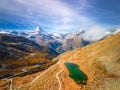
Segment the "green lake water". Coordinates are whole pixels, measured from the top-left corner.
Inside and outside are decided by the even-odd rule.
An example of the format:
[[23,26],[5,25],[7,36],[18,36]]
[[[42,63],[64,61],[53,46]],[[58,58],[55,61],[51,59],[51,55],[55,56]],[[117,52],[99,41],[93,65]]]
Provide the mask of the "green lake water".
[[69,76],[76,82],[80,84],[85,84],[86,86],[87,82],[87,78],[88,79],[85,73],[80,70],[78,65],[70,62],[66,62],[64,63],[68,70],[69,70],[70,74]]

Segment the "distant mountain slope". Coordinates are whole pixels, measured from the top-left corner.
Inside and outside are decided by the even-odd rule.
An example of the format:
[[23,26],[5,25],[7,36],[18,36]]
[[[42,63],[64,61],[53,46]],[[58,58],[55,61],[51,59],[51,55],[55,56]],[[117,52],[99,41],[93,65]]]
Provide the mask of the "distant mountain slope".
[[[0,30],[0,33],[6,33],[18,36],[21,36],[32,40],[39,44],[41,46],[46,46],[52,49],[58,53],[62,53],[68,50],[73,50],[73,49],[85,46],[89,44],[97,41],[104,38],[105,37],[112,35],[118,32],[120,32],[120,27],[111,28],[111,29],[104,31],[101,32],[100,30],[97,34],[97,35],[95,34],[97,33],[93,33],[96,31],[91,30],[93,31],[85,30],[80,30],[75,32],[63,34],[52,34],[45,31],[39,26],[38,26],[34,29],[36,30],[26,32],[24,31],[25,32],[12,31],[8,31]],[[101,36],[97,36],[98,35],[99,35],[100,32],[100,35]]]
[[[7,34],[0,34],[0,46],[1,50],[0,48],[1,54],[2,54],[2,51],[4,54],[3,54],[4,55],[0,55],[0,59],[6,58],[6,56],[2,56],[5,55],[10,56],[8,55],[12,56],[13,55],[13,57],[18,57],[19,59],[19,56],[17,56],[17,52],[20,52],[20,54],[24,53],[25,55],[29,53],[39,52],[43,52],[47,51],[45,52],[50,51],[48,52],[49,54],[52,53],[53,55],[57,55],[57,53],[51,49],[46,47],[41,46],[33,41],[30,40],[20,36],[16,36]],[[8,53],[9,54],[6,54],[4,53]],[[12,53],[13,51],[13,54]]]
[[82,36],[84,35],[85,31],[83,30],[81,31],[80,31],[72,33],[66,34],[61,42],[61,46],[59,46],[56,50],[61,53],[62,53],[68,50],[71,50],[81,47],[88,45],[90,42],[89,41],[85,41]]
[[[4,74],[16,73],[22,71],[22,69],[33,66],[33,68],[36,64],[40,65],[38,64],[44,64],[49,62],[53,62],[51,60],[58,55],[55,51],[49,48],[50,47],[41,46],[35,42],[26,38],[20,36],[16,36],[8,34],[0,34],[0,74],[1,72],[0,77],[6,75]],[[18,69],[20,70],[15,70]],[[11,71],[12,69],[12,73]]]

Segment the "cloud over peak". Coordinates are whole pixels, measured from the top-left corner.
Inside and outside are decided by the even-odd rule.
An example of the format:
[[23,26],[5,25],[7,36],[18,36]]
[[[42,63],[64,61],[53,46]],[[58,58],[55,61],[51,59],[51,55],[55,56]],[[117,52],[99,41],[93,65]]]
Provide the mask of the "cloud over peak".
[[106,35],[105,31],[106,33],[106,29],[104,27],[96,25],[89,27],[88,30],[86,30],[85,34],[83,36],[84,40],[91,41],[96,41],[101,39]]

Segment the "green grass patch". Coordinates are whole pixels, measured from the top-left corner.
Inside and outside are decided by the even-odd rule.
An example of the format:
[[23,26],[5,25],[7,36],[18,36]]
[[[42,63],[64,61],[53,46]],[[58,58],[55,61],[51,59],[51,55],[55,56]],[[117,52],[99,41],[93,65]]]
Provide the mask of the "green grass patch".
[[80,70],[78,65],[75,64],[70,62],[66,62],[64,63],[68,70],[69,70],[70,74],[69,76],[76,82],[79,84],[83,84],[86,85],[87,83],[87,79],[88,79],[85,73]]

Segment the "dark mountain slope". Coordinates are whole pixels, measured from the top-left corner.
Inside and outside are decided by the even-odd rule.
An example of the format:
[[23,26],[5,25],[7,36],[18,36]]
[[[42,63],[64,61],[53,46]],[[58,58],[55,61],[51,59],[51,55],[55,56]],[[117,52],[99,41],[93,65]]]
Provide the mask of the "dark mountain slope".
[[9,75],[10,73],[14,74],[15,73],[21,72],[23,69],[28,70],[29,70],[36,67],[36,65],[40,65],[47,64],[51,63],[51,64],[54,62],[50,61],[55,57],[57,56],[57,53],[53,50],[49,48],[44,46],[40,46],[40,45],[33,41],[20,36],[16,36],[7,34],[0,34],[0,74],[1,72],[0,77],[4,77],[4,75]]

